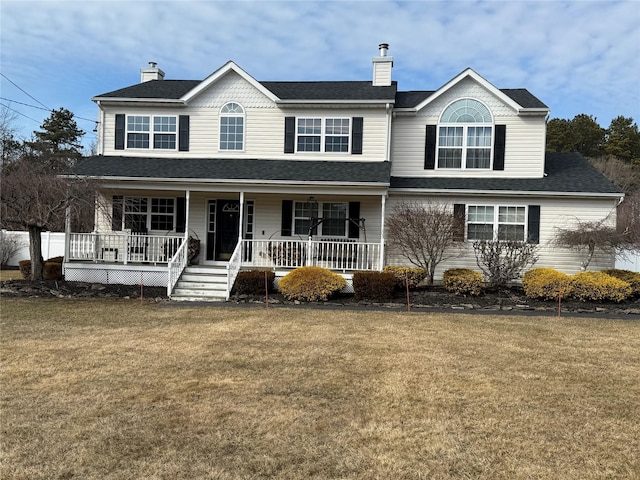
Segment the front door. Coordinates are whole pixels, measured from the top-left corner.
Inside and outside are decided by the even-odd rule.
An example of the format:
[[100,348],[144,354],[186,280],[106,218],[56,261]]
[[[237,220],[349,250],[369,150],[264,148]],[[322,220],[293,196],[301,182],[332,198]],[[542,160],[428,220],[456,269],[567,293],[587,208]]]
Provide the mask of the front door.
[[209,200],[208,206],[207,251],[206,257],[209,261],[213,260],[218,261],[228,261],[233,253],[238,241],[239,230],[240,205],[238,200],[228,200],[220,199],[218,200]]

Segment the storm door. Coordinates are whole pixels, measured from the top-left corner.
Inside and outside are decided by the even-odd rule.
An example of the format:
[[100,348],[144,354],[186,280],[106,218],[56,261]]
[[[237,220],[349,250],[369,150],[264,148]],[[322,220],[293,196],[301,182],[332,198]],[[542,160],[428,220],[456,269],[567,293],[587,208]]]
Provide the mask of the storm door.
[[221,199],[217,200],[209,200],[208,205],[206,260],[225,261],[229,260],[237,244],[239,233],[239,229],[240,205],[238,200],[228,200]]

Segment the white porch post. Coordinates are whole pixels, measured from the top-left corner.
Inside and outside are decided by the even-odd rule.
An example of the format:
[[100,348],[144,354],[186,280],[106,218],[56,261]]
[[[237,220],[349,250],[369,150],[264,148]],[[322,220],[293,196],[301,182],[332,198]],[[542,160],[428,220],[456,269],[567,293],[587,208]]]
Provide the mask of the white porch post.
[[189,235],[189,222],[190,200],[190,190],[186,190],[185,193],[185,241],[188,241]]
[[65,235],[64,262],[68,262],[70,258],[70,249],[71,219],[70,206],[67,206],[65,210]]
[[379,258],[380,266],[380,270],[384,269],[385,247],[385,233],[384,235],[385,227],[386,203],[386,194],[381,195],[381,233],[380,260]]
[[238,242],[241,243],[243,239],[244,219],[244,191],[240,191],[240,196],[239,200],[240,204],[239,221],[239,227]]

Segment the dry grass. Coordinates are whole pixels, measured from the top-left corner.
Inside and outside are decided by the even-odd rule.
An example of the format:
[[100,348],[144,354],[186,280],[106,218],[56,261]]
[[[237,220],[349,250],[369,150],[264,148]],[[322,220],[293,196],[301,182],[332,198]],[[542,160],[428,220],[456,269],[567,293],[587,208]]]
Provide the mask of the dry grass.
[[568,479],[639,478],[640,322],[632,321],[532,317],[290,309],[170,307],[132,301],[2,299],[1,392],[2,435],[0,477],[4,479],[270,479]]
[[0,281],[13,280],[23,279],[23,278],[20,271],[18,270],[0,270]]

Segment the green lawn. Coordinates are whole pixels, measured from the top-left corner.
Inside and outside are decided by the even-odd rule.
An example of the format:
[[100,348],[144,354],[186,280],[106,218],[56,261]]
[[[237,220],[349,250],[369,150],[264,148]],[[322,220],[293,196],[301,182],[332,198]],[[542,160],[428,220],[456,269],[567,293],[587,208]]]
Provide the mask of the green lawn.
[[5,479],[463,479],[640,479],[640,321],[620,320],[363,311],[176,306],[122,300],[2,299],[1,305],[0,478]]

